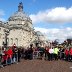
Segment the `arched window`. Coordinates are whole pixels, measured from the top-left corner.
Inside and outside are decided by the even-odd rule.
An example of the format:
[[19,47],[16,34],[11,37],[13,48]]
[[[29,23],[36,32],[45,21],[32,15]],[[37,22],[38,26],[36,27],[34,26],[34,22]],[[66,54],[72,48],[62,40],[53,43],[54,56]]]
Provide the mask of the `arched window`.
[[9,45],[9,38],[7,38],[7,45]]
[[13,45],[13,38],[11,38],[11,45]]
[[15,38],[15,43],[17,47],[18,45],[18,38]]

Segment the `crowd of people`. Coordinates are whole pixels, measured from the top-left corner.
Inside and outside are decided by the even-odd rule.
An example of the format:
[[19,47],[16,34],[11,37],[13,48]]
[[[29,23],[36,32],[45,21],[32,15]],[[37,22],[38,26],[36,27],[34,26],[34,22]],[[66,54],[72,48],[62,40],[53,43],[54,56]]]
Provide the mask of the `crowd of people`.
[[58,47],[58,45],[52,46],[53,45],[49,46],[42,47],[44,46],[38,46],[34,47],[32,43],[29,47],[25,48],[19,48],[15,46],[10,47],[6,48],[4,47],[0,48],[0,65],[1,69],[2,67],[16,63],[17,65],[21,60],[22,59],[28,60],[37,59],[42,59],[50,61],[56,60],[61,59],[59,60],[72,61],[72,47],[68,47],[62,48]]
[[53,47],[49,48],[51,47],[45,48],[45,56],[46,60],[52,61],[53,60],[59,60],[57,59],[68,61],[72,61],[72,47],[70,47],[64,48],[66,47],[62,48],[57,47],[59,46],[55,46]]

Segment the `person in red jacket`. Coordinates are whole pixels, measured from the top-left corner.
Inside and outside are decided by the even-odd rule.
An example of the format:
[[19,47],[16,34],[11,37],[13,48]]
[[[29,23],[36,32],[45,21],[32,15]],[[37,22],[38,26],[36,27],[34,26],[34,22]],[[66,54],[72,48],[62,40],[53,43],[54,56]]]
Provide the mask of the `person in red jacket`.
[[13,52],[11,47],[10,47],[7,52],[7,64],[11,64],[12,62],[12,58]]
[[46,45],[45,50],[45,58],[46,60],[50,60],[50,55],[49,51],[50,47],[49,46],[47,47]]
[[71,62],[72,60],[72,46],[69,51],[70,59]]
[[67,49],[66,48],[64,52],[65,54],[65,60],[68,61],[69,57],[69,50]]
[[3,50],[3,56],[2,54],[3,60],[2,64],[5,65],[3,66],[7,65],[7,52],[5,47]]

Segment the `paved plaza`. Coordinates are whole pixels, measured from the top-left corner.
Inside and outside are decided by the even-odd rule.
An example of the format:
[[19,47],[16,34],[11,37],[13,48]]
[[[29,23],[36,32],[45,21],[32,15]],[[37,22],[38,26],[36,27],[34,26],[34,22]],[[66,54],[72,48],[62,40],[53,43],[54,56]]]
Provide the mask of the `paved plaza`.
[[4,68],[0,68],[0,72],[72,72],[72,62],[60,61],[62,60],[55,61],[51,61],[37,60],[21,60],[21,62],[17,64],[13,64],[5,67]]

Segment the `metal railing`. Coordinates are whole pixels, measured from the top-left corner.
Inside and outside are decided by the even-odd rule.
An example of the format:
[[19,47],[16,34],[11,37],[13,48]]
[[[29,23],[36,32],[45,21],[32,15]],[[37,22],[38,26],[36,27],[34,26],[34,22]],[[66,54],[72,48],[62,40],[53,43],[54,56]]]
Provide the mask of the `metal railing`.
[[44,53],[41,51],[34,51],[33,54],[33,59],[41,59],[42,57],[41,53]]

